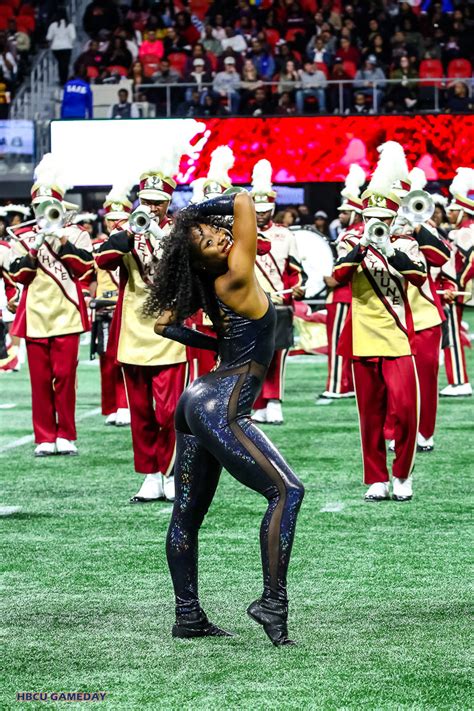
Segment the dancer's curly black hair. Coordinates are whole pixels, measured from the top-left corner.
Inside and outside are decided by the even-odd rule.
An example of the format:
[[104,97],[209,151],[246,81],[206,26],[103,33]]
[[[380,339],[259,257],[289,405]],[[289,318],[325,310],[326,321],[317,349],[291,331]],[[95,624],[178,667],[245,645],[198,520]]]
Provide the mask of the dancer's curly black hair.
[[229,229],[229,221],[221,217],[198,217],[185,209],[177,214],[172,230],[161,242],[162,250],[143,310],[144,315],[157,317],[167,310],[172,310],[178,322],[182,322],[201,308],[206,312],[216,328],[220,323],[220,311],[214,287],[214,276],[196,266],[197,254],[191,240],[192,230],[202,224]]

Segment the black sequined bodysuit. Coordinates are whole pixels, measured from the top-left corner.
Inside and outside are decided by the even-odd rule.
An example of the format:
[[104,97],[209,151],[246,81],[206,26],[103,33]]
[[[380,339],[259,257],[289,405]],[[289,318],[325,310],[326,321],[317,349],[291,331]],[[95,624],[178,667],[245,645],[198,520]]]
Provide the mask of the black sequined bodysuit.
[[279,452],[269,440],[250,420],[252,405],[260,390],[274,352],[275,310],[270,300],[268,310],[261,319],[250,319],[238,314],[220,301],[223,324],[218,333],[219,364],[216,370],[194,381],[181,397],[176,414],[177,445],[175,471],[176,499],[167,539],[167,555],[175,591],[178,616],[199,610],[197,579],[197,547],[198,531],[211,503],[223,466],[240,482],[263,495],[269,503],[261,524],[260,538],[265,596],[286,602],[286,577],[293,539],[297,514],[304,494],[303,486]]

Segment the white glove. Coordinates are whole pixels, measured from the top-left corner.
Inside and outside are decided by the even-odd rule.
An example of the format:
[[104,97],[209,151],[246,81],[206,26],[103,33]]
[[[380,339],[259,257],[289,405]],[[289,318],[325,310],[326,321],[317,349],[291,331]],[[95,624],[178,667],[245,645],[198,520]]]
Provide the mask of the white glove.
[[164,233],[156,221],[152,219],[149,226],[148,231],[150,233],[157,239],[160,240],[164,237]]
[[370,244],[370,240],[366,231],[365,230],[359,242],[361,246],[366,247]]
[[43,244],[45,240],[46,236],[46,234],[47,233],[41,232],[37,234],[35,241],[33,244],[33,250],[38,251]]
[[391,243],[389,235],[384,236],[379,238],[375,238],[373,242],[374,247],[380,252],[388,258],[394,255],[394,249]]

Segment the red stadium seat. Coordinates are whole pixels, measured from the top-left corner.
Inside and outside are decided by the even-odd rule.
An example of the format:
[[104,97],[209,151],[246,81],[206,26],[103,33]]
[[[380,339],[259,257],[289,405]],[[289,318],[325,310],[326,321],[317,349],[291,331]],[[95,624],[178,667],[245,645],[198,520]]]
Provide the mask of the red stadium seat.
[[24,32],[28,34],[34,32],[35,26],[35,18],[29,15],[20,15],[16,18],[17,22],[17,30]]
[[449,62],[447,70],[447,78],[471,78],[472,74],[472,66],[470,60],[459,58],[461,59],[454,59]]
[[14,9],[15,10],[19,7],[21,0],[3,0],[2,5],[8,5]]
[[159,70],[160,60],[158,56],[149,54],[143,56],[140,61],[143,69],[143,73],[146,78],[150,78],[155,73]]
[[265,30],[264,31],[265,37],[269,45],[273,48],[275,47],[278,42],[281,38],[280,33],[275,29],[270,28]]
[[111,65],[107,67],[107,71],[111,73],[112,74],[118,74],[123,77],[127,77],[129,72],[129,71],[126,67],[119,65]]
[[323,72],[327,79],[329,76],[329,71],[327,65],[323,62],[316,62],[315,64],[317,69]]
[[317,0],[301,0],[300,5],[302,10],[314,16],[318,10],[318,7]]
[[182,76],[184,74],[187,61],[187,56],[182,53],[174,52],[176,53],[170,53],[167,58],[169,61],[171,66]]
[[8,25],[8,19],[5,17],[0,15],[0,31],[3,31],[7,29]]
[[13,8],[9,5],[0,5],[0,16],[5,17],[7,20],[14,16],[14,12]]
[[28,15],[34,17],[35,15],[35,10],[33,6],[28,4],[26,4],[21,6],[18,12],[19,15]]
[[206,52],[206,56],[210,63],[212,71],[215,72],[217,71],[218,62],[218,58],[215,54],[211,52]]
[[99,75],[99,71],[97,67],[93,66],[87,66],[86,71],[87,77],[90,79],[94,79],[98,77]]
[[357,67],[354,61],[346,60],[344,61],[343,62],[343,68],[347,75],[352,79],[355,77],[357,71]]
[[296,38],[297,35],[301,35],[304,36],[304,32],[305,31],[300,28],[293,28],[295,29],[290,29],[286,32],[285,37],[286,42],[293,42]]
[[432,59],[426,59],[421,61],[419,69],[419,79],[433,79],[433,81],[424,81],[420,83],[420,87],[433,87],[435,86],[442,87],[442,78],[444,75],[443,67],[440,60]]

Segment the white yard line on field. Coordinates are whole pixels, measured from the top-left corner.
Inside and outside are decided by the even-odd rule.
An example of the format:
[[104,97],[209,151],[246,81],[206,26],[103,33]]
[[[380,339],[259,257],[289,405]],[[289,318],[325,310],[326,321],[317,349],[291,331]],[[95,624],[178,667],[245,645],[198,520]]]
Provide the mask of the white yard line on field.
[[343,510],[344,508],[344,503],[340,502],[329,502],[323,506],[320,510],[321,514],[323,512],[339,512]]
[[[34,441],[34,435],[26,435],[22,437],[12,441],[0,447],[0,454],[12,449],[19,447]],[[92,417],[101,413],[101,408],[95,408],[81,414],[76,417],[76,421],[81,421],[88,418]]]

